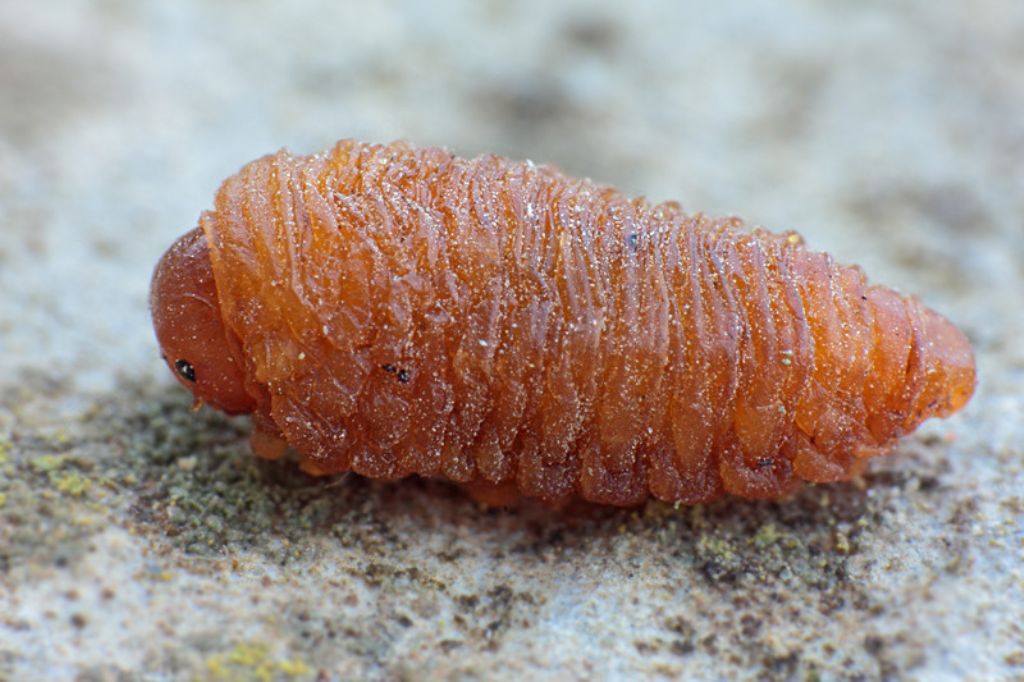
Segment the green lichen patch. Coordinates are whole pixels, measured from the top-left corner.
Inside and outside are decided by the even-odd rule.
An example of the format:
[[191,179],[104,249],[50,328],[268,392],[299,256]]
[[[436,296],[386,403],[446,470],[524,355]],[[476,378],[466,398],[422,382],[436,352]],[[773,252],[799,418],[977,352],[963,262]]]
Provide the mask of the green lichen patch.
[[99,501],[108,493],[96,489],[96,460],[77,451],[84,443],[77,434],[60,428],[45,427],[37,431],[17,428],[0,443],[0,574],[31,564],[65,566],[86,551],[86,540],[102,526],[107,511]]
[[113,435],[120,451],[118,466],[121,479],[132,483],[125,493],[130,517],[139,530],[157,533],[188,554],[223,555],[256,547],[272,553],[283,563],[299,557],[304,550],[303,540],[315,529],[324,530],[346,512],[330,480],[309,478],[288,462],[263,462],[250,455],[247,442],[247,419],[230,420],[208,409],[194,413],[186,407],[187,399],[176,390],[150,396],[126,409],[126,405],[114,406],[112,416],[123,428]]
[[212,656],[206,662],[208,679],[224,681],[246,679],[262,682],[272,682],[276,680],[298,680],[313,679],[316,672],[300,659],[275,657],[267,644],[261,642],[239,643],[230,651]]
[[[226,636],[187,667],[200,666],[204,679],[303,679],[313,670],[333,670],[340,660],[360,662],[349,670],[377,670],[394,677],[426,671],[401,667],[403,651],[426,652],[446,673],[476,675],[511,646],[561,618],[568,602],[585,621],[596,598],[645,615],[626,644],[647,662],[649,675],[678,674],[697,658],[732,661],[732,665],[761,671],[763,679],[813,679],[823,671],[871,666],[880,674],[912,659],[919,643],[912,631],[879,639],[871,625],[895,608],[888,596],[870,588],[866,576],[903,554],[920,550],[922,540],[903,532],[901,518],[910,510],[940,503],[954,511],[943,543],[943,562],[959,555],[968,566],[966,537],[981,512],[968,497],[952,503],[941,457],[905,455],[906,461],[873,469],[859,484],[805,487],[788,499],[765,502],[724,499],[708,505],[678,509],[656,502],[628,511],[578,503],[556,511],[528,501],[507,509],[484,509],[447,483],[414,479],[382,484],[354,476],[312,478],[300,472],[294,461],[261,462],[248,452],[248,419],[230,419],[210,410],[191,411],[187,394],[177,388],[125,385],[115,397],[63,428],[19,429],[0,462],[0,518],[20,520],[0,527],[0,560],[8,566],[31,560],[69,562],[68,551],[80,551],[95,528],[109,522],[126,526],[167,559],[133,576],[153,590],[173,589],[183,575],[264,574],[249,595],[255,600],[293,590],[289,599],[273,604],[271,631],[286,649]],[[838,613],[857,622],[863,645],[856,648],[824,634]],[[793,623],[804,623],[802,640],[777,636]],[[441,665],[467,653],[473,669]]]

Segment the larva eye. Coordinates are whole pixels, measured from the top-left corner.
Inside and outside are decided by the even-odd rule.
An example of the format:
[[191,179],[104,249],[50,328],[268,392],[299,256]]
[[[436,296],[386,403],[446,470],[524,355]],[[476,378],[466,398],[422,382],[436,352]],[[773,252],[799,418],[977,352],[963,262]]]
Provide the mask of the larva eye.
[[177,372],[183,379],[193,383],[196,381],[196,376],[194,367],[185,359],[179,359],[175,361],[174,365]]

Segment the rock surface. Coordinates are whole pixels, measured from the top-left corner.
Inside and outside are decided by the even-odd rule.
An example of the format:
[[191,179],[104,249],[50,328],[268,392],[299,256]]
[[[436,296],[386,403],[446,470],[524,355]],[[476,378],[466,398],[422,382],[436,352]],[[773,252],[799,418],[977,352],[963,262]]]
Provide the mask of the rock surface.
[[[1024,93],[1024,5],[1006,0],[970,4],[746,2],[742,7],[663,2],[623,9],[611,3],[433,3],[411,6],[347,3],[77,3],[62,0],[45,6],[0,5],[0,483],[0,679],[229,679],[533,679],[663,677],[766,679],[1014,679],[1024,675],[1024,322],[1015,293],[1024,290]],[[809,488],[780,503],[723,502],[678,510],[655,503],[631,512],[592,508],[481,510],[448,485],[419,481],[377,485],[354,477],[310,480],[288,463],[262,463],[248,456],[245,421],[193,412],[157,356],[145,303],[152,266],[169,242],[191,227],[221,180],[254,156],[285,146],[307,153],[342,137],[445,145],[466,156],[489,151],[555,163],[567,171],[716,215],[736,213],[776,230],[798,229],[813,247],[862,265],[873,280],[914,292],[965,329],[978,354],[979,387],[967,410],[948,421],[927,423],[893,455],[873,463],[857,484]]]

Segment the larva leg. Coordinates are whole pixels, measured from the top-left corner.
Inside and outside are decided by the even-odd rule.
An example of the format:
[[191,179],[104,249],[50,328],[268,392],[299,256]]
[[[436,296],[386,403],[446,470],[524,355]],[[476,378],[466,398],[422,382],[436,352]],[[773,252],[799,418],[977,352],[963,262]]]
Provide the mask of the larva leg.
[[250,446],[254,455],[262,459],[271,460],[278,460],[288,447],[288,443],[283,438],[271,420],[257,413],[253,418],[252,432],[250,438]]
[[480,505],[490,507],[502,507],[512,505],[522,498],[513,480],[507,482],[496,484],[483,481],[474,481],[461,486],[470,497]]

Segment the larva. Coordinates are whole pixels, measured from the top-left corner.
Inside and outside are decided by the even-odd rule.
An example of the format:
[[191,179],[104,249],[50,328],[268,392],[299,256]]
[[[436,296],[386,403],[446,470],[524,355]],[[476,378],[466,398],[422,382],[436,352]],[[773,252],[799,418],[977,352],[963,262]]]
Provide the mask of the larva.
[[492,502],[520,494],[555,503],[577,496],[600,504],[635,505],[651,495],[668,502],[697,503],[728,493],[756,499],[784,495],[800,482],[846,480],[930,416],[947,416],[964,406],[975,386],[974,357],[967,339],[954,325],[913,298],[867,283],[862,271],[805,248],[799,235],[746,230],[741,221],[688,214],[676,203],[653,204],[547,167],[490,156],[465,161],[439,149],[342,141],[325,153],[299,157],[284,151],[256,160],[224,182],[210,211],[165,253],[154,274],[150,304],[158,340],[168,364],[198,401],[231,413],[253,413],[253,451],[269,458],[293,446],[305,470],[318,475],[349,470],[381,480],[416,475],[448,477]]

